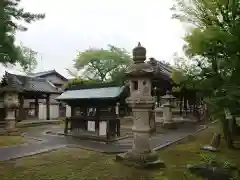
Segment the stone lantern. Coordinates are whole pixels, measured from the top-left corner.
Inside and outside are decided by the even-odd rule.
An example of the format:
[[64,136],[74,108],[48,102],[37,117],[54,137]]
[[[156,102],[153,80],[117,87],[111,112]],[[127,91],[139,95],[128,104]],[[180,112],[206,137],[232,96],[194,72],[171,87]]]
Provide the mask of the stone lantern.
[[6,128],[7,132],[11,132],[16,131],[16,126],[15,128],[16,122],[15,113],[18,107],[19,107],[19,103],[18,94],[14,89],[9,89],[4,92],[4,107],[6,111],[6,115],[5,119],[6,125],[5,130]]
[[164,164],[160,159],[159,161],[157,154],[151,150],[150,145],[151,129],[152,131],[151,124],[151,111],[155,104],[155,98],[151,95],[152,87],[151,76],[153,76],[154,70],[151,65],[144,62],[146,59],[146,49],[139,43],[137,47],[133,49],[133,56],[134,64],[130,67],[126,73],[129,81],[130,91],[130,97],[126,98],[126,103],[132,108],[133,116],[133,123],[132,130],[134,135],[133,138],[132,150],[129,151],[123,154],[116,155],[117,160],[125,162],[127,164],[144,167],[155,166],[163,166]]
[[166,96],[165,94],[162,98],[163,102],[164,102],[162,106],[163,110],[163,127],[168,128],[175,128],[176,126],[175,127],[176,123],[173,120],[172,114],[172,110],[174,106],[174,103],[176,98],[173,96],[171,94],[168,90],[166,94]]

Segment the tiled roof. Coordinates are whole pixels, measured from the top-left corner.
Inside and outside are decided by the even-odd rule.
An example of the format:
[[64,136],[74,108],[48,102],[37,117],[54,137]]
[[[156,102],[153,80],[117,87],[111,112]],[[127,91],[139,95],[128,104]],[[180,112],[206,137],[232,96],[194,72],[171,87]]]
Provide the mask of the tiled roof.
[[29,74],[29,76],[36,77],[41,77],[46,76],[52,74],[56,73],[54,74],[56,74],[63,79],[67,81],[68,79],[67,78],[63,76],[55,70],[47,70],[49,71],[45,71],[34,73]]
[[120,95],[123,91],[125,87],[126,86],[118,86],[116,87],[108,87],[96,88],[86,89],[72,90],[68,90],[63,93],[58,97],[55,99],[59,100],[63,100],[80,99],[90,99],[113,98],[119,97]]
[[37,77],[46,75],[56,72],[55,70],[47,70],[49,71],[45,71],[34,73],[28,74],[34,77]]
[[[43,78],[37,78],[28,76],[18,75],[13,74],[6,72],[4,78],[7,84],[6,88],[14,88],[18,91],[29,91],[36,92],[55,93],[59,93],[55,86],[50,83],[50,82]],[[3,86],[2,88],[4,88]]]
[[169,79],[171,79],[172,72],[174,69],[169,65],[165,64],[160,61],[155,60],[157,59],[151,58],[150,57],[150,61],[147,62],[152,65],[154,69],[156,75],[162,75]]

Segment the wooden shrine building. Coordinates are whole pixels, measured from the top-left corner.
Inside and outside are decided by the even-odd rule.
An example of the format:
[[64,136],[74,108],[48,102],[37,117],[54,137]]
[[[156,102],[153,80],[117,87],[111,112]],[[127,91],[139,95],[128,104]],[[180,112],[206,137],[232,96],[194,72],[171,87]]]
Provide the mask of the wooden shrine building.
[[[50,106],[49,99],[51,94],[56,94],[60,95],[61,93],[56,88],[53,84],[44,78],[33,77],[27,76],[18,75],[5,72],[5,75],[4,75],[0,84],[0,96],[2,100],[5,92],[6,94],[8,90],[13,89],[18,93],[19,105],[19,106],[15,113],[16,120],[25,120],[29,115],[30,111],[33,117],[38,117],[39,105],[38,99],[45,99],[46,109],[46,119],[50,119]],[[34,100],[34,102],[30,108],[24,108],[24,104],[26,100]],[[2,117],[0,119],[4,119],[5,113],[5,108],[2,104],[0,108],[0,113]],[[0,103],[3,104],[3,102]]]
[[[125,99],[128,95],[128,91],[126,86],[121,86],[113,84],[97,84],[93,85],[79,85],[68,87],[64,93],[57,97],[57,100],[62,101],[68,104],[71,108],[71,118],[69,118],[70,122],[70,130],[72,134],[77,135],[85,135],[101,137],[105,139],[111,139],[120,136],[120,116],[119,118],[120,109],[125,107]],[[65,133],[68,133],[68,128],[66,127]]]

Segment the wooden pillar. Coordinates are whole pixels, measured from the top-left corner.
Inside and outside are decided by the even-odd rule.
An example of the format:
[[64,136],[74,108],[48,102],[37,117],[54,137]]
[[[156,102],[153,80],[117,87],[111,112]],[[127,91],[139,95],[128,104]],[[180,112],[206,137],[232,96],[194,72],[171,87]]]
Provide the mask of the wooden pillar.
[[71,108],[71,117],[75,116],[75,106],[70,106]]
[[110,120],[106,121],[107,125],[106,133],[106,137],[109,141],[110,137],[110,121],[108,121]]
[[117,121],[117,136],[120,137],[120,118],[118,118]]
[[25,116],[24,101],[24,96],[21,94],[18,95],[19,101],[19,108],[17,120],[20,121],[24,120],[26,117]]
[[98,106],[96,106],[96,114],[95,125],[95,129],[98,133],[99,135],[100,127],[100,123],[99,125],[100,121],[100,107]]
[[35,115],[38,119],[39,117],[39,103],[37,97],[35,100]]
[[116,132],[116,133],[119,138],[120,134],[120,118],[119,114],[120,108],[120,103],[117,102],[116,105],[115,109],[116,117],[117,117],[115,122]]
[[50,101],[49,103],[50,99],[50,95],[48,94],[47,93],[46,100],[46,119],[49,120],[50,118]]
[[65,121],[64,134],[68,134],[69,124],[69,122],[70,118],[66,118]]

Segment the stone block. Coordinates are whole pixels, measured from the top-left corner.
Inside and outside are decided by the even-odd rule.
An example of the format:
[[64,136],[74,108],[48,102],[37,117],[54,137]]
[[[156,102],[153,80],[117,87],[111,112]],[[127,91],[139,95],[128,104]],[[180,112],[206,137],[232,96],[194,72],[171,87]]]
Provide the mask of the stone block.
[[177,129],[177,123],[173,122],[164,122],[162,126],[164,127],[162,128],[171,129]]
[[218,149],[214,147],[209,145],[204,145],[206,146],[203,146],[199,149],[204,150],[215,152],[219,150]]

